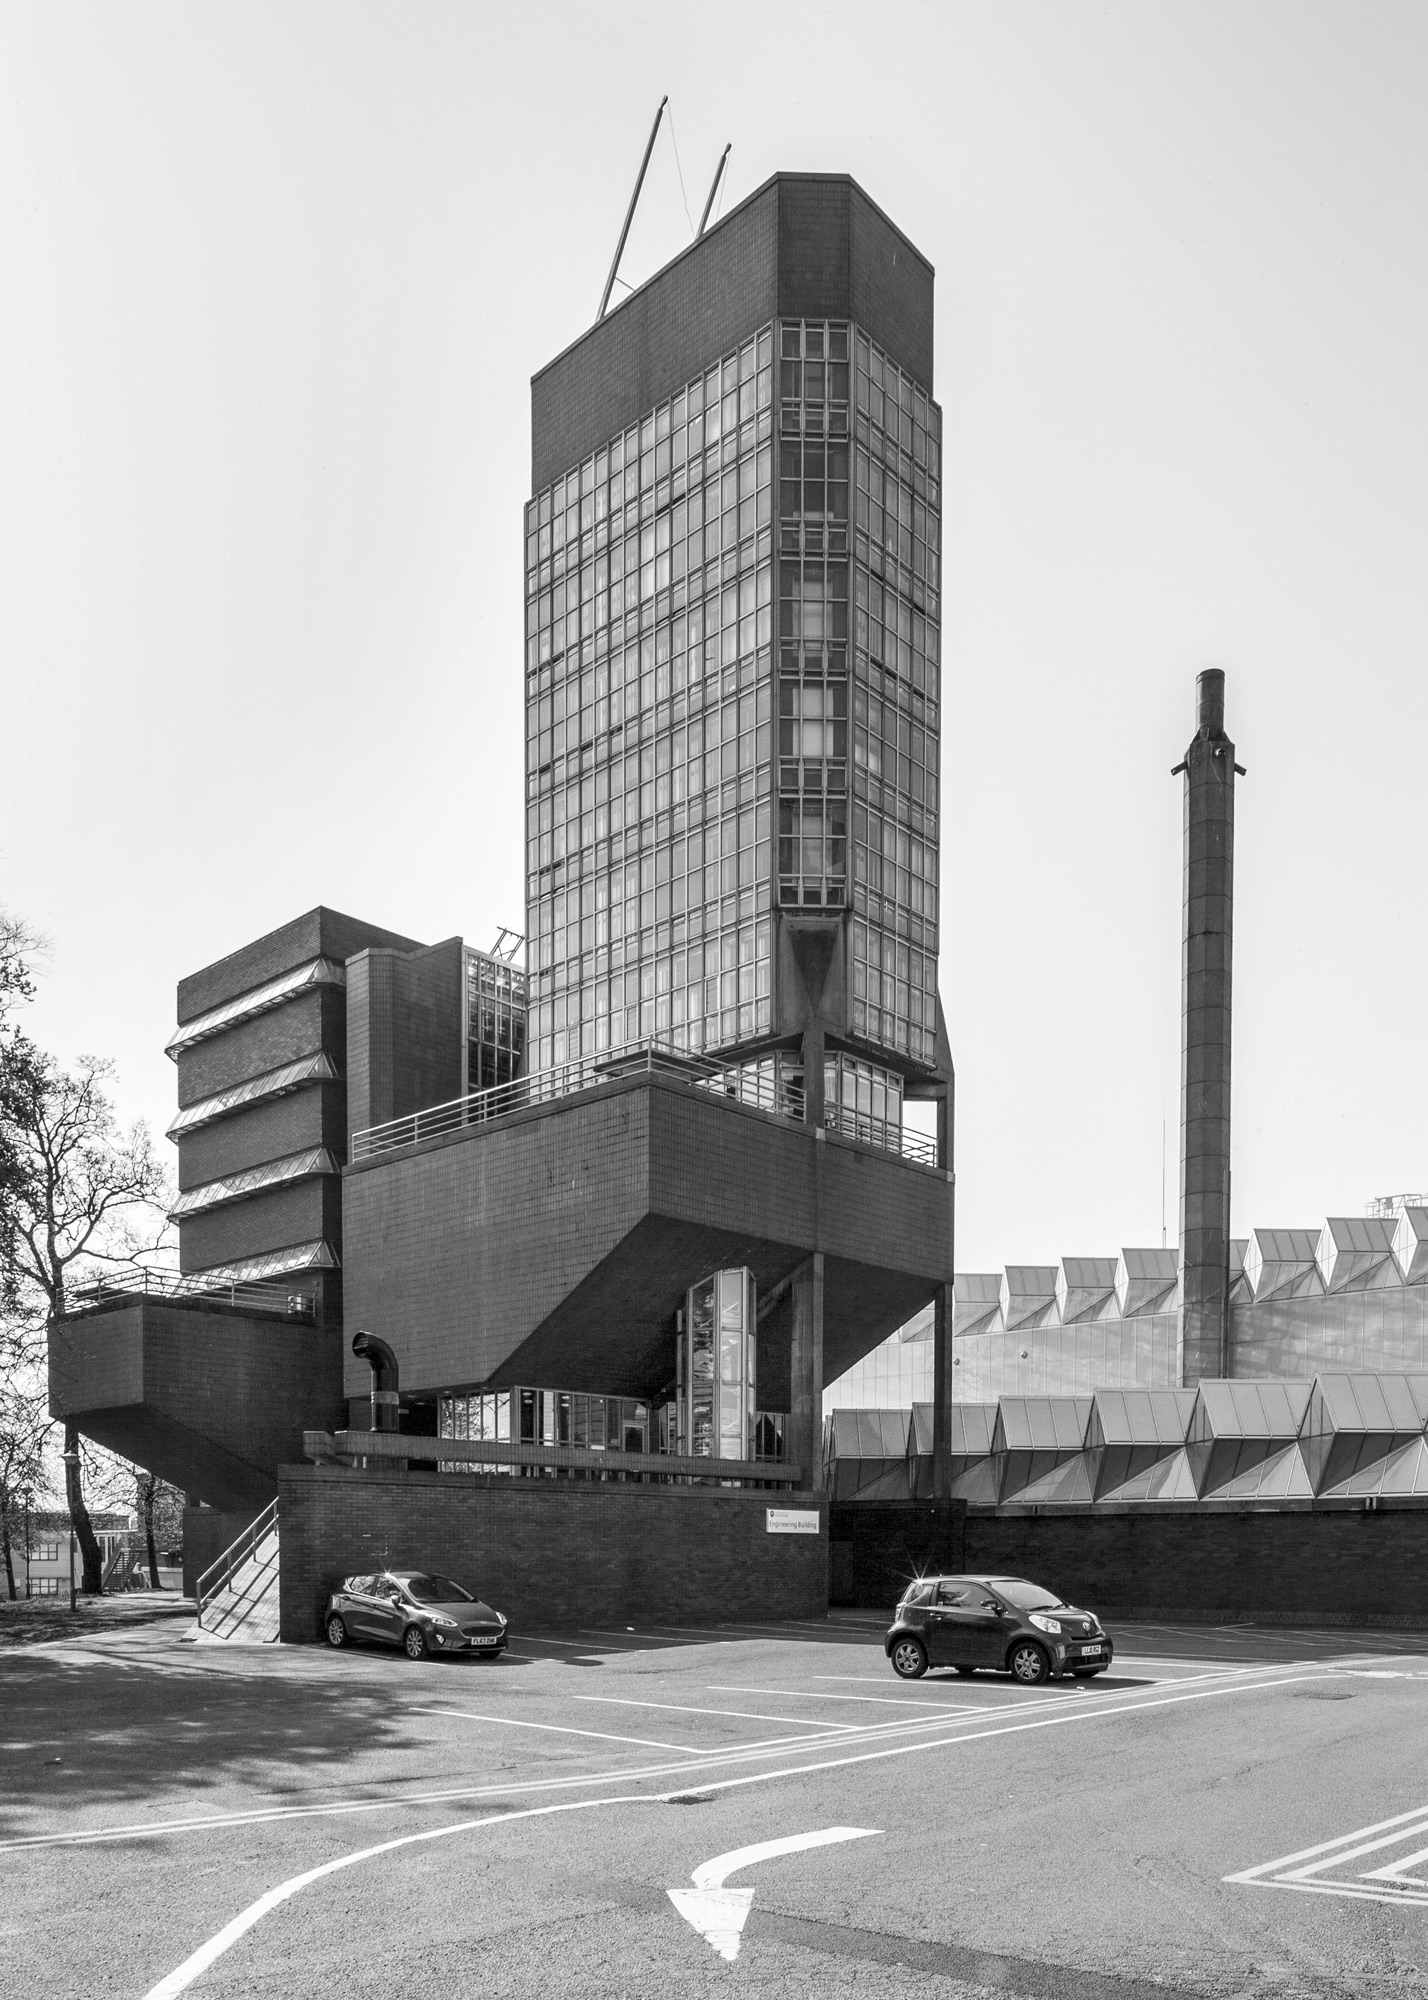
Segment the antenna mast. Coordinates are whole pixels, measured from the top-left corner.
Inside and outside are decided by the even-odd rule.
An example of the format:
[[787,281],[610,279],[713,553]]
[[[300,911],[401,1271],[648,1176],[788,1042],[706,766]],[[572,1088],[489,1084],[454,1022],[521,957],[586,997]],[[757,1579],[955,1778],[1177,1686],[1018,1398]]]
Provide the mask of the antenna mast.
[[731,141],[721,155],[696,235],[696,242],[704,234],[731,148]]
[[660,101],[620,236],[597,316],[597,323],[604,318],[639,198],[663,114],[668,98],[667,93]]

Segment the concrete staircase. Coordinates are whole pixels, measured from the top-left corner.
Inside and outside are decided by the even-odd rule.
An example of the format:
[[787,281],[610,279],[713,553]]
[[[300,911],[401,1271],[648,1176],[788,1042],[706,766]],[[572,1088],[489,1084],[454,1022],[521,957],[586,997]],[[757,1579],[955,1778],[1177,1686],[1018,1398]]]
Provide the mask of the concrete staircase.
[[278,1640],[279,1611],[280,1539],[276,1499],[250,1524],[227,1551],[199,1578],[197,1586],[198,1618],[186,1638],[193,1643],[250,1644],[272,1643]]

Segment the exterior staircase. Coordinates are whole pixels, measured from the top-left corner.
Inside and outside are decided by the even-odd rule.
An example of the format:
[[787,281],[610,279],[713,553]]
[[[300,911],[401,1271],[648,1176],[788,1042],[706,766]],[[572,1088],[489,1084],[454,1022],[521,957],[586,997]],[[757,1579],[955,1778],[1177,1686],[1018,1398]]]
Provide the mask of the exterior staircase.
[[278,1502],[274,1499],[198,1580],[196,1590],[198,1614],[194,1628],[184,1636],[193,1643],[259,1644],[278,1641],[280,1552]]

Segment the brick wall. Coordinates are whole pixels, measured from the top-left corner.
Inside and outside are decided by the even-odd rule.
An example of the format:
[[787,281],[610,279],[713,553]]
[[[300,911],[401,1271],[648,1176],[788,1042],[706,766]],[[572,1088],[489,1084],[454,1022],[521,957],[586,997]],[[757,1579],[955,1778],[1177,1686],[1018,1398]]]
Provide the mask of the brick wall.
[[466,1030],[464,1000],[464,950],[460,937],[412,954],[373,950],[356,955],[348,965],[347,1063],[349,1131],[356,1132],[461,1095]]
[[841,1606],[893,1609],[907,1582],[923,1573],[956,1573],[965,1567],[965,1506],[962,1502],[908,1502],[884,1503],[834,1503],[830,1508],[830,1603]]
[[[349,1318],[392,1342],[406,1392],[493,1382],[520,1382],[607,1393],[650,1394],[673,1376],[673,1316],[688,1286],[718,1267],[747,1263],[763,1291],[782,1281],[813,1248],[826,1251],[825,1364],[830,1379],[931,1298],[933,1284],[951,1278],[951,1184],[943,1177],[689,1089],[641,1079],[346,1170],[343,1178],[345,1279]],[[347,1394],[365,1394],[367,1369],[351,1361]]]
[[181,1220],[180,1265],[185,1272],[200,1271],[277,1249],[318,1240],[338,1241],[341,1225],[341,1187],[337,1175],[325,1175],[266,1191]]
[[994,1517],[972,1511],[966,1519],[966,1566],[972,1572],[1023,1574],[1095,1609],[1121,1613],[1164,1611],[1193,1616],[1219,1612],[1276,1620],[1428,1618],[1428,1509],[1333,1510],[1297,1511],[1087,1514]]
[[342,1420],[340,1334],[276,1318],[252,1316],[226,1306],[146,1300],[122,1301],[53,1324],[49,1336],[49,1387],[52,1414],[73,1416],[83,1432],[215,1507],[255,1511],[274,1490],[278,1464],[300,1456],[304,1428],[332,1429]]
[[1065,1510],[1049,1515],[997,1516],[973,1511],[941,1528],[930,1505],[851,1503],[834,1506],[830,1528],[832,1602],[891,1612],[910,1573],[943,1568],[977,1574],[1022,1575],[1106,1616],[1231,1617],[1286,1623],[1428,1620],[1428,1509],[1152,1513],[1150,1509],[1113,1514]]
[[347,1573],[416,1566],[449,1574],[504,1613],[514,1630],[607,1630],[629,1624],[685,1625],[821,1617],[827,1606],[827,1508],[822,1507],[819,1536],[769,1535],[765,1524],[768,1505],[816,1505],[804,1496],[450,1475],[363,1474],[284,1466],[281,1473],[281,1637],[289,1642],[317,1639],[325,1596]]
[[326,1051],[341,1060],[345,1047],[345,994],[340,987],[313,987],[278,1006],[181,1051],[178,1058],[178,1103],[184,1107],[240,1082],[267,1073],[301,1057]]
[[848,176],[783,174],[774,177],[532,379],[532,484],[537,491],[777,315],[854,319],[932,391],[933,271],[926,259]]
[[343,1086],[335,1081],[309,1083],[280,1097],[238,1111],[183,1138],[179,1148],[179,1187],[188,1188],[300,1151],[325,1145],[340,1163],[346,1156],[346,1124]]
[[413,951],[421,948],[418,941],[381,929],[321,905],[178,982],[178,1021],[186,1021],[318,956],[326,956],[339,963],[362,949],[378,946]]

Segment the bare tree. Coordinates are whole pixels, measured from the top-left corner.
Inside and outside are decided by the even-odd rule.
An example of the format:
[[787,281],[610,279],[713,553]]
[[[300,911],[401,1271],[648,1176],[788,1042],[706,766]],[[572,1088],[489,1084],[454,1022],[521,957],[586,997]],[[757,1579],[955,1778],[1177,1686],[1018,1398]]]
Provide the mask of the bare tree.
[[[21,1304],[40,1302],[48,1319],[63,1315],[71,1286],[87,1274],[114,1267],[134,1267],[158,1247],[165,1231],[166,1178],[143,1123],[121,1132],[105,1089],[113,1072],[110,1063],[86,1056],[68,1073],[13,1028],[0,1049],[0,1122],[7,1151],[7,1185],[3,1192],[5,1269],[10,1296]],[[85,1503],[78,1426],[67,1420],[64,1426],[65,1485],[69,1512],[83,1556],[85,1592],[97,1593],[102,1585],[101,1553]]]
[[151,1588],[160,1589],[158,1544],[161,1535],[166,1548],[171,1548],[181,1530],[182,1511],[184,1500],[183,1494],[151,1472],[140,1470],[135,1481],[136,1500],[145,1541]]
[[20,1361],[8,1327],[0,1337],[0,1552],[3,1556],[6,1587],[11,1601],[18,1596],[13,1553],[21,1533],[26,1512],[44,1498],[49,1482],[44,1450],[54,1426],[48,1412],[42,1373],[30,1362]]

